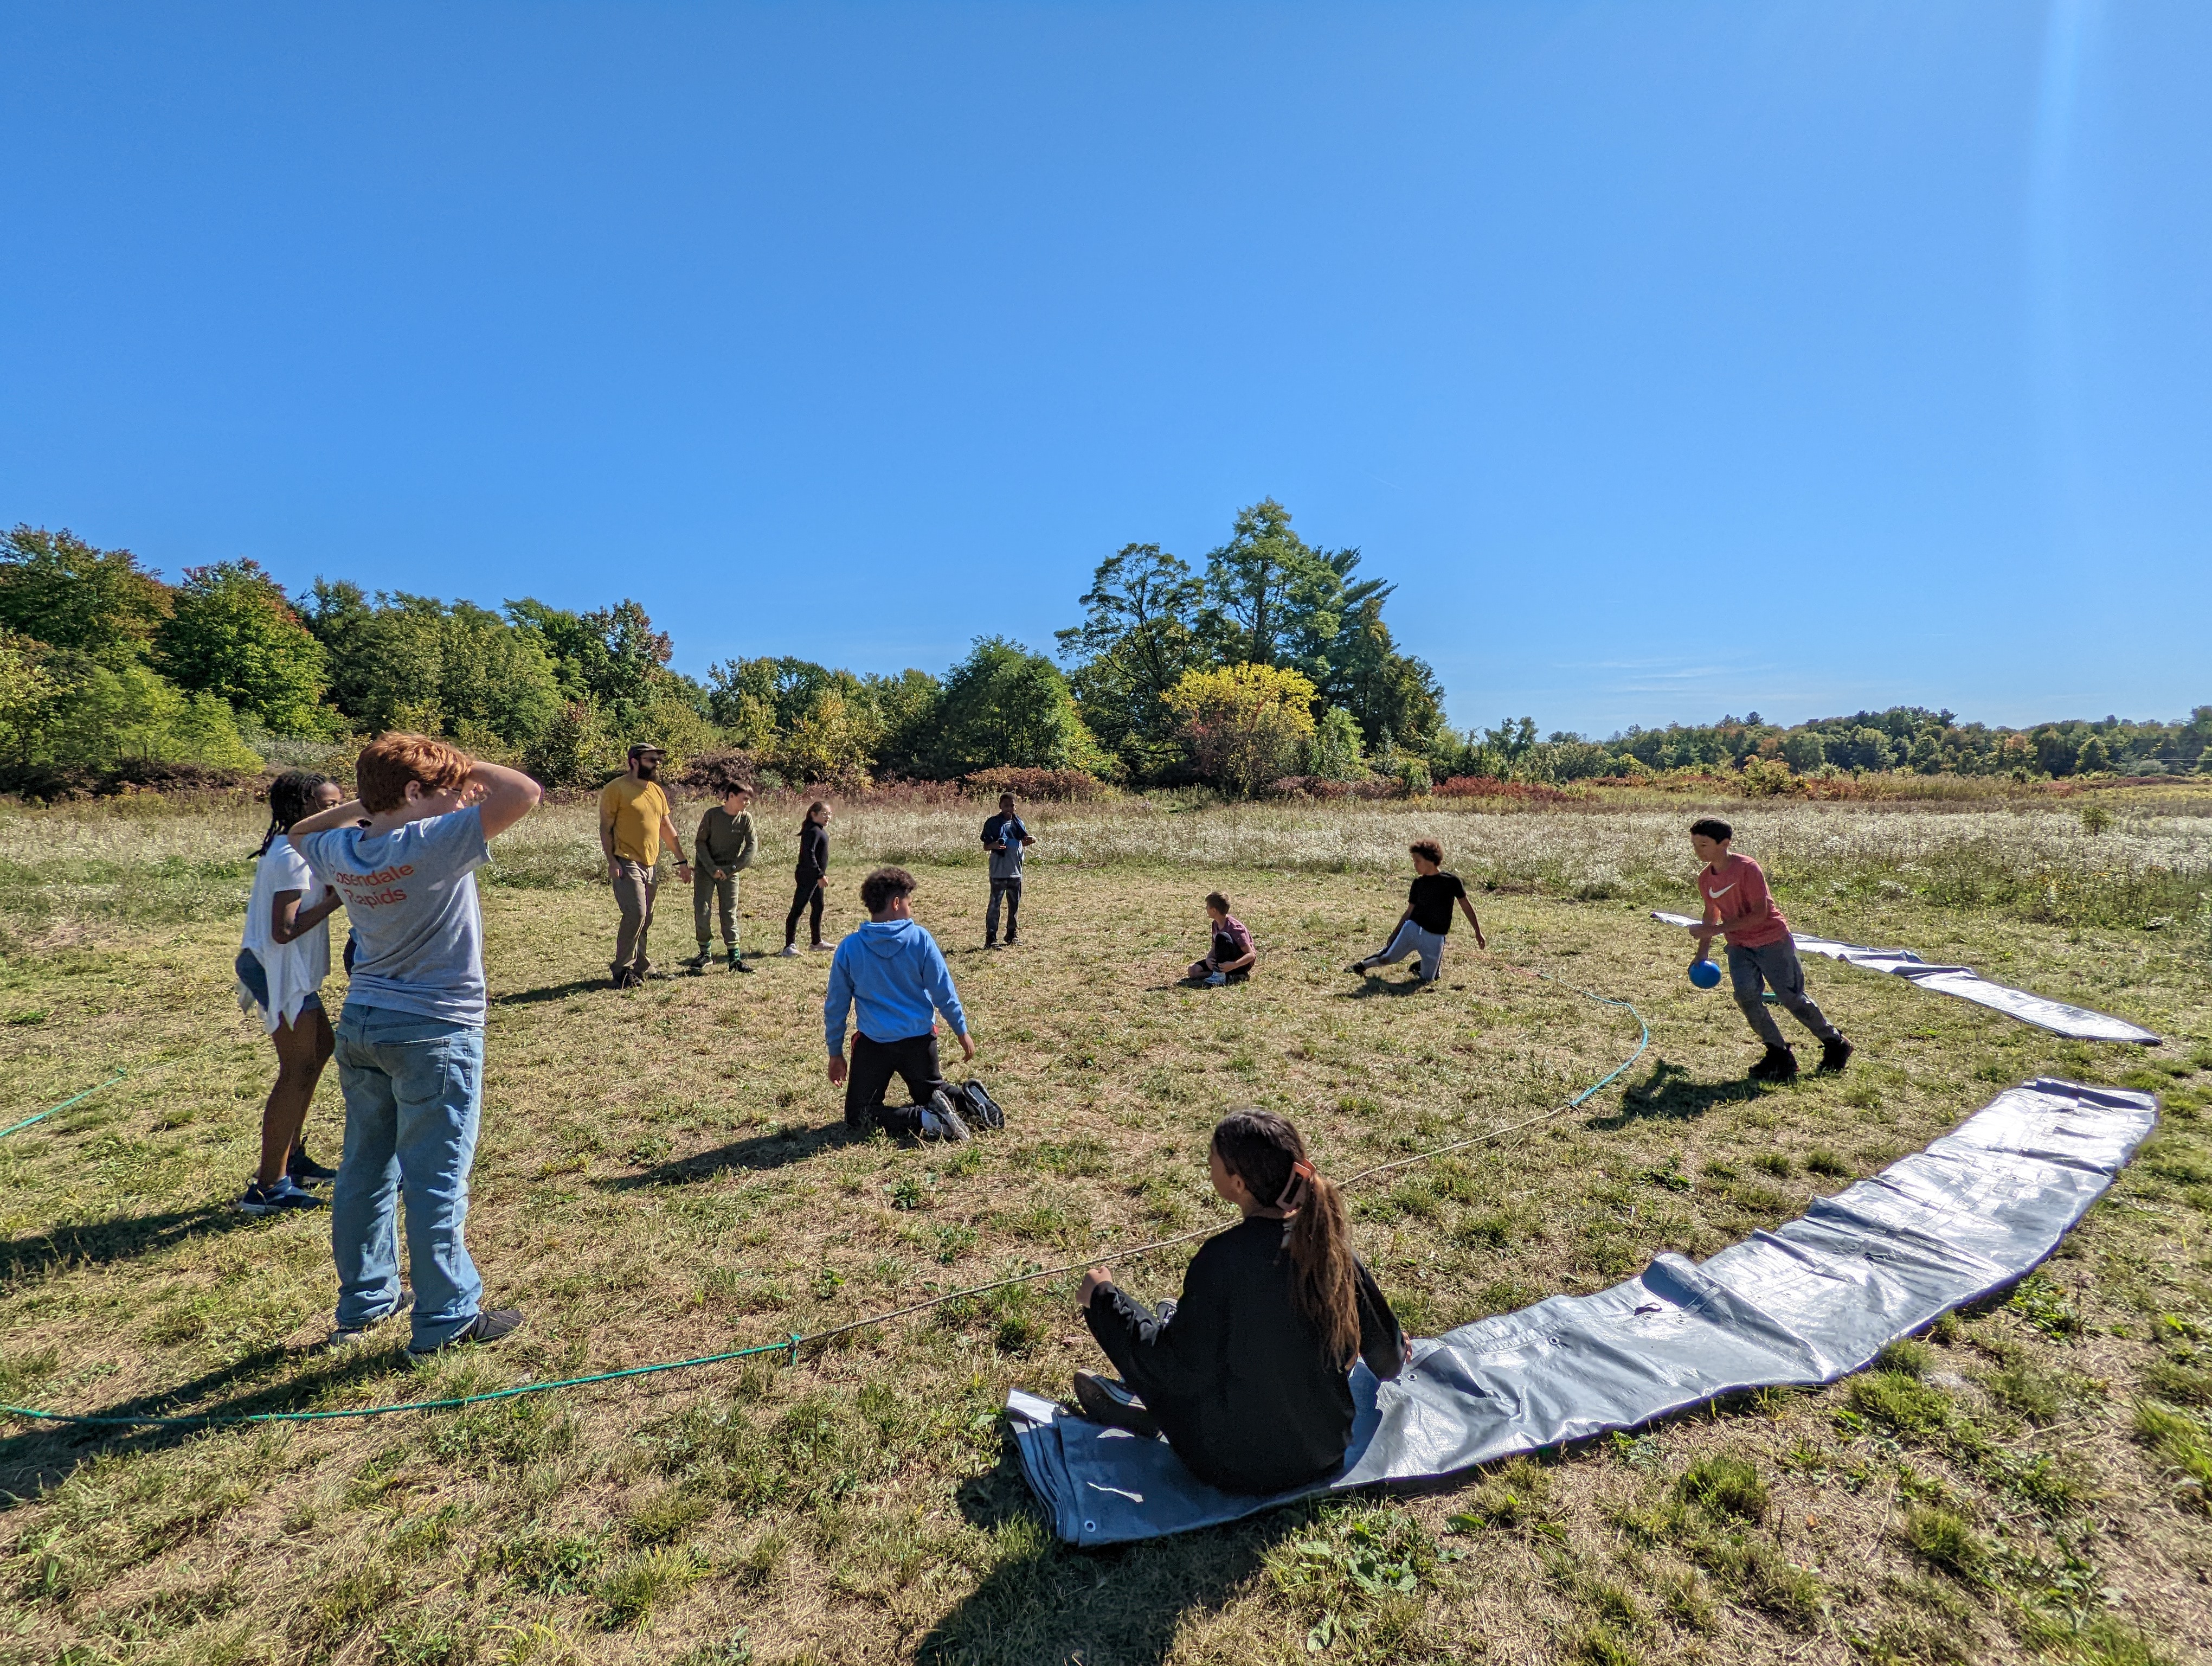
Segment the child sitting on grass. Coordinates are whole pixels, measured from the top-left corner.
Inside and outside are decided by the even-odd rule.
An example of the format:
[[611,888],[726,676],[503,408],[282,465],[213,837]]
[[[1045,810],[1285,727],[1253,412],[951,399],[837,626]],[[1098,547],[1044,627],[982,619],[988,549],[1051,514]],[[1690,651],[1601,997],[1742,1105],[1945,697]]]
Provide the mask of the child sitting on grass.
[[1346,970],[1359,975],[1419,954],[1419,982],[1423,988],[1432,988],[1440,976],[1442,958],[1455,902],[1474,930],[1479,949],[1486,950],[1486,939],[1460,877],[1442,868],[1443,849],[1436,840],[1420,840],[1408,847],[1417,873],[1410,886],[1408,903],[1385,950],[1353,963]]
[[1248,978],[1257,960],[1256,950],[1249,930],[1231,914],[1228,899],[1217,891],[1205,898],[1211,931],[1211,944],[1208,954],[1188,967],[1187,977],[1214,987]]
[[1161,1435],[1200,1479],[1230,1492],[1266,1495],[1324,1477],[1341,1466],[1351,1438],[1355,1409],[1348,1374],[1356,1358],[1380,1378],[1395,1377],[1407,1361],[1404,1338],[1388,1302],[1350,1246],[1346,1215],[1338,1190],[1314,1170],[1295,1127],[1276,1113],[1243,1110],[1223,1119],[1213,1132],[1208,1164],[1215,1192],[1243,1211],[1243,1223],[1206,1241],[1187,1269],[1180,1300],[1152,1310],[1116,1286],[1107,1268],[1091,1268],[1078,1294],[1087,1322],[1121,1380],[1076,1372],[1073,1388],[1086,1416],[1146,1437]]
[[1712,936],[1725,935],[1732,994],[1766,1051],[1748,1072],[1752,1079],[1780,1082],[1795,1079],[1799,1073],[1796,1055],[1763,1001],[1762,985],[1772,988],[1779,1003],[1824,1043],[1820,1072],[1840,1072],[1854,1049],[1805,993],[1803,972],[1787,921],[1775,904],[1759,863],[1731,851],[1732,827],[1717,818],[1693,822],[1690,832],[1693,851],[1704,865],[1697,880],[1705,907],[1703,919],[1688,928],[1698,942],[1698,959],[1709,958]]

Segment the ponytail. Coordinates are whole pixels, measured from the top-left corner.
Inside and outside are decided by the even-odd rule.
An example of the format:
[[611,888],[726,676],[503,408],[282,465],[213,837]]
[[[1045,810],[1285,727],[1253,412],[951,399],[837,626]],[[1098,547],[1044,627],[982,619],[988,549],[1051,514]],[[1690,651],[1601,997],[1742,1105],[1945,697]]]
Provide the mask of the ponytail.
[[1294,1304],[1319,1335],[1326,1353],[1339,1367],[1348,1371],[1360,1347],[1356,1279],[1346,1214],[1339,1189],[1313,1168],[1296,1127],[1279,1114],[1257,1110],[1233,1113],[1216,1126],[1212,1147],[1257,1199],[1287,1215],[1284,1243],[1292,1268]]
[[268,788],[267,800],[270,811],[270,822],[255,856],[264,855],[277,838],[311,812],[315,793],[328,781],[326,777],[316,772],[295,770],[278,775]]

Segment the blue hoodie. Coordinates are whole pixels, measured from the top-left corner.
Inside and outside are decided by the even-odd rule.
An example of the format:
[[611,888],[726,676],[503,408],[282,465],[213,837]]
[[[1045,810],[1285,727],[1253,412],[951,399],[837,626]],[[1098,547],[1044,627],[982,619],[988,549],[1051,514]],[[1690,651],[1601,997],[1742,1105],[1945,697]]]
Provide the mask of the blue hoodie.
[[856,1007],[859,1033],[885,1043],[929,1034],[934,1012],[941,1012],[955,1033],[966,1033],[964,1015],[943,954],[927,931],[910,918],[868,922],[842,939],[833,958],[824,1005],[825,1036],[830,1054],[842,1055],[848,1008]]

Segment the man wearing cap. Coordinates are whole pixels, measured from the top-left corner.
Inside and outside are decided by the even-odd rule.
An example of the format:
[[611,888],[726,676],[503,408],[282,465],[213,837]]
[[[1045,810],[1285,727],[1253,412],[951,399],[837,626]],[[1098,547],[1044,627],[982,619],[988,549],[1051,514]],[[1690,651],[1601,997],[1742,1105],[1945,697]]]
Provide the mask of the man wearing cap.
[[678,879],[688,883],[692,877],[689,863],[684,863],[667,799],[657,781],[665,751],[648,742],[630,746],[626,771],[603,788],[599,809],[600,838],[621,918],[615,958],[611,966],[613,987],[624,989],[642,984],[649,969],[647,949],[657,883],[657,866],[663,846],[678,854]]

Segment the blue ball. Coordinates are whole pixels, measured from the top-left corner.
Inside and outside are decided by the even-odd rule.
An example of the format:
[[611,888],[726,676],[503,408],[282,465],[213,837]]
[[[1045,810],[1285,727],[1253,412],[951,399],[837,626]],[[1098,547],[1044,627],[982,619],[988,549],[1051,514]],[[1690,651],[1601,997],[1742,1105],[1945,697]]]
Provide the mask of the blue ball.
[[1692,962],[1689,968],[1689,978],[1692,984],[1700,988],[1709,989],[1717,987],[1721,980],[1721,969],[1713,960],[1700,958]]

